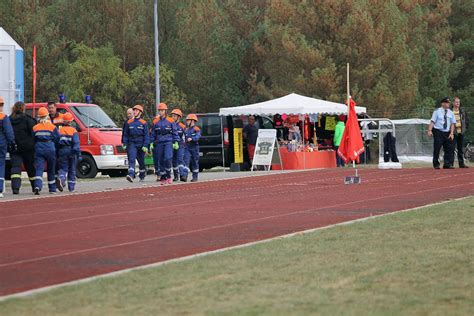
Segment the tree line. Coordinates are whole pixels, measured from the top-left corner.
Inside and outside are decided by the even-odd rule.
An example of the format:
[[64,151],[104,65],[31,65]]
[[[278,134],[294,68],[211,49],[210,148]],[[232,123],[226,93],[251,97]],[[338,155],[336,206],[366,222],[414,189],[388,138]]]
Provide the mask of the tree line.
[[[294,92],[309,96],[340,102],[345,98],[345,65],[351,63],[351,90],[356,102],[367,107],[370,115],[391,117],[426,116],[444,95],[459,95],[466,107],[474,105],[474,16],[474,2],[459,0],[231,0],[159,0],[160,72],[163,101],[190,111],[210,112],[224,106],[233,106],[266,100]],[[25,50],[25,81],[31,83],[31,54],[33,45],[37,46],[38,89],[37,99],[43,101],[56,99],[59,92],[64,92],[68,100],[81,101],[87,93],[116,120],[122,118],[124,106],[142,103],[153,113],[154,90],[153,0],[0,0],[0,23]],[[31,100],[32,86],[27,84],[25,91],[27,101]]]

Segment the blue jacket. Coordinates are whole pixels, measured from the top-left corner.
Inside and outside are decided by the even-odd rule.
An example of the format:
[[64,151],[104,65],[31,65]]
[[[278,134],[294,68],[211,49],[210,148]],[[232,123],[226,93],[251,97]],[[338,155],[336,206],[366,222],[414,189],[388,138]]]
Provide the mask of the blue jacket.
[[5,147],[10,144],[14,143],[14,135],[12,126],[9,117],[2,113],[0,113],[0,147]]
[[127,121],[124,125],[123,130],[122,140],[124,145],[128,145],[132,144],[137,145],[144,147],[148,147],[150,143],[150,137],[146,121],[140,118],[132,118]]
[[59,130],[60,137],[58,143],[58,151],[59,149],[58,155],[80,155],[80,143],[79,136],[76,129],[71,126],[62,126]]
[[[192,127],[188,127],[186,128],[184,136],[185,136],[186,147],[198,147],[199,145],[199,143],[198,142],[201,136],[200,128],[198,126],[194,126]],[[189,138],[193,139],[190,141],[188,141]]]
[[153,121],[153,125],[151,133],[151,138],[153,143],[158,144],[156,143],[161,143],[174,142],[178,138],[177,134],[176,125],[172,118],[168,117],[161,119],[158,115]]
[[58,130],[56,126],[50,122],[43,123],[39,123],[34,126],[33,129],[35,140],[35,149],[37,152],[54,151],[57,143],[58,143],[60,136]]
[[181,146],[184,142],[184,134],[186,127],[182,122],[176,122],[176,137],[174,141],[179,143]]

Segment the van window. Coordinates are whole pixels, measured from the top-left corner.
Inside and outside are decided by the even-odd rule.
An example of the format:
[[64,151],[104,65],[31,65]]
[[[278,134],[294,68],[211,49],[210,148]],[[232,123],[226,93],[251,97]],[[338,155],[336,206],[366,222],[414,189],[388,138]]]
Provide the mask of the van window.
[[70,107],[76,116],[86,127],[99,128],[117,128],[116,124],[112,121],[110,117],[98,106],[72,106]]
[[213,136],[220,135],[221,133],[221,122],[220,117],[216,116],[209,116],[207,117],[199,117],[200,121],[198,125],[201,129],[201,135],[204,136]]

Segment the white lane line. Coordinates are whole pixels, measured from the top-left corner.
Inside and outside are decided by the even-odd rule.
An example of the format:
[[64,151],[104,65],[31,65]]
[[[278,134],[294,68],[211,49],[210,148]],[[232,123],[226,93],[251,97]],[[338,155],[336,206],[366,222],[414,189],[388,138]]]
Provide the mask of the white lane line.
[[65,252],[65,253],[39,257],[11,262],[0,264],[0,268],[17,265],[47,260],[67,256],[79,254],[101,250],[127,246],[154,241],[208,231],[218,229],[268,220],[294,215],[330,209],[337,207],[345,206],[362,202],[367,202],[411,195],[436,191],[463,186],[465,184],[460,184],[458,185],[454,185],[434,188],[401,194],[397,194],[369,199],[364,199],[326,206],[281,214],[268,216],[226,224],[211,226],[194,230],[160,236],[114,244],[107,245],[98,247],[94,247],[75,251]]
[[461,201],[470,198],[471,196],[465,197],[438,202],[403,210],[377,215],[362,218],[334,224],[322,227],[315,228],[283,235],[261,240],[238,245],[214,250],[191,255],[136,267],[121,270],[103,274],[81,279],[48,286],[4,296],[0,296],[0,302],[17,298],[26,298],[50,291],[60,288],[78,285],[95,281],[99,279],[109,278],[119,276],[135,271],[159,267],[166,265],[190,260],[211,255],[238,249],[240,249],[284,239],[307,234],[340,226],[344,226],[353,224],[386,216],[390,216],[402,213],[409,212],[456,201]]
[[[94,215],[76,217],[67,219],[55,220],[22,225],[10,226],[0,228],[0,232],[24,228],[34,227],[53,224],[59,224],[69,222],[79,221],[105,217],[116,216],[126,214],[128,215],[138,213],[154,211],[165,208],[166,210],[170,206],[151,206],[153,207],[123,211],[113,212]],[[236,197],[232,197],[200,201],[177,204],[173,204],[173,207],[178,207],[196,205],[210,202],[214,203],[223,201],[240,200],[241,196]],[[276,193],[269,193],[246,195],[247,198],[252,197],[256,198],[260,196],[277,195],[281,194],[281,191]],[[312,181],[306,181],[305,184],[309,185],[336,179],[337,178],[328,178],[324,179],[320,179]],[[254,187],[249,188],[241,188],[236,190],[232,190],[232,193],[240,192],[241,193],[248,191],[255,191]],[[280,183],[265,187],[266,189],[273,188],[281,188],[287,186],[287,183]],[[414,182],[407,182],[406,185],[429,181],[431,179],[422,179]],[[314,186],[308,189],[299,189],[298,193],[309,191],[319,188]],[[365,184],[370,183],[378,183],[378,178],[364,181]],[[400,175],[395,175],[397,176],[384,178],[385,182],[394,179],[398,179]],[[452,177],[455,175],[446,175],[443,177],[437,177],[438,180]],[[344,186],[341,181],[341,184],[325,185],[326,187],[333,186]],[[152,202],[153,200],[141,200],[141,202]],[[157,200],[162,204],[162,200],[158,196]],[[111,207],[108,205],[101,205],[101,207]],[[214,191],[211,195],[215,195]],[[132,203],[135,204],[136,200]]]

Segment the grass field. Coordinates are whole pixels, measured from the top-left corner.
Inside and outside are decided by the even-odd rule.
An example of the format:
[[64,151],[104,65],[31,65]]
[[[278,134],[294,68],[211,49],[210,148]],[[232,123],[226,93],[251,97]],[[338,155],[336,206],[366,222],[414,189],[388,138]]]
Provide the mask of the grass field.
[[319,231],[181,262],[167,264],[160,267],[136,271],[112,278],[105,278],[89,283],[61,288],[28,298],[14,299],[0,303],[0,315],[116,315],[196,314],[223,315],[230,314],[253,315],[261,314],[274,315],[322,314],[327,315],[470,315],[474,309],[474,197],[467,199]]

